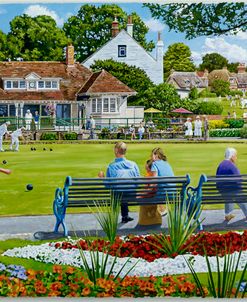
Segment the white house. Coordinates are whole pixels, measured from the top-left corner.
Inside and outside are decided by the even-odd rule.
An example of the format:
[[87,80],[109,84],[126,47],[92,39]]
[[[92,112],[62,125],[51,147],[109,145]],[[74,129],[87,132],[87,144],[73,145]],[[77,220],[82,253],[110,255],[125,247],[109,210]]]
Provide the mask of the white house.
[[112,39],[110,40],[89,57],[82,63],[85,67],[89,68],[97,60],[102,60],[111,59],[119,62],[123,62],[131,66],[135,66],[140,68],[144,70],[149,77],[152,82],[156,84],[163,83],[163,66],[164,44],[160,37],[160,33],[158,36],[158,41],[156,47],[156,59],[140,45],[133,37],[133,28],[132,19],[129,15],[127,27],[127,31],[123,30],[122,29],[119,33],[118,20],[113,21],[112,26]]

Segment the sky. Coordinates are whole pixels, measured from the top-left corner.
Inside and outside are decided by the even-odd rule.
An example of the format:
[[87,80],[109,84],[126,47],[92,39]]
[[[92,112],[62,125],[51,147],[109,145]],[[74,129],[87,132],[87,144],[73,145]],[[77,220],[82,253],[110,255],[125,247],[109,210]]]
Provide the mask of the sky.
[[[157,35],[158,31],[162,31],[162,38],[164,42],[164,51],[166,51],[168,46],[177,42],[182,42],[189,46],[192,52],[192,59],[197,65],[201,63],[202,56],[207,53],[218,52],[229,60],[229,62],[234,62],[247,63],[247,32],[241,32],[236,35],[230,36],[225,36],[215,37],[217,36],[200,37],[190,40],[185,39],[185,35],[181,33],[169,32],[167,26],[159,21],[152,18],[148,8],[142,7],[142,3],[120,3],[118,5],[129,14],[134,11],[138,14],[149,28],[147,40],[157,41]],[[59,27],[62,27],[64,22],[72,15],[76,15],[80,7],[86,3],[66,3],[62,4],[55,3],[41,2],[19,4],[1,4],[1,0],[0,1],[0,30],[6,33],[9,31],[9,23],[14,17],[25,13],[33,17],[39,15],[49,15],[54,19]],[[95,3],[87,1],[88,4],[102,5],[102,3]],[[108,5],[111,2],[107,1]]]

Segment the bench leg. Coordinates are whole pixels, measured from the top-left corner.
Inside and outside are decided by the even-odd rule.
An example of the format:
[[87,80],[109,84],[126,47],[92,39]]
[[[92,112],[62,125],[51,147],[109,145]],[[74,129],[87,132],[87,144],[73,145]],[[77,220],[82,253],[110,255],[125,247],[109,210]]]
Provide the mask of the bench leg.
[[54,232],[57,233],[58,233],[58,231],[60,224],[61,224],[63,228],[64,236],[67,237],[68,235],[68,230],[65,222],[64,219],[61,220],[56,217],[56,223],[54,228]]

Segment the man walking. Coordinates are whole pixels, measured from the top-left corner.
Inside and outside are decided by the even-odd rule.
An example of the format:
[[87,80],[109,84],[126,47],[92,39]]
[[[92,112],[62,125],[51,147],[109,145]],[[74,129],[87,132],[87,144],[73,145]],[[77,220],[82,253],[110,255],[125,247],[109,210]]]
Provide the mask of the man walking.
[[[109,165],[107,169],[106,176],[107,177],[121,178],[138,177],[140,176],[140,172],[138,167],[136,163],[125,158],[125,155],[127,151],[127,147],[125,143],[123,142],[117,142],[114,148],[115,160],[111,163]],[[121,207],[122,223],[126,223],[133,220],[134,219],[128,216],[129,211],[128,206],[127,204],[122,204]],[[100,177],[105,177],[103,171],[100,171],[98,175]]]
[[0,126],[0,152],[4,152],[3,145],[2,147],[3,139],[3,138],[6,133],[9,134],[8,129],[7,131],[7,127],[10,125],[10,122],[8,121],[6,122]]

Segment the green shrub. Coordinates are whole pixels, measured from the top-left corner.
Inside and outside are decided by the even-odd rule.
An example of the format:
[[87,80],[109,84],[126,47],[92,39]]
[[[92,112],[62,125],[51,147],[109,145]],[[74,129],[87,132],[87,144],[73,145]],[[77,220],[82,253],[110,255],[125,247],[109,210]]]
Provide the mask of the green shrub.
[[229,124],[229,128],[242,128],[244,125],[244,120],[242,119],[228,119],[224,121],[228,124]]
[[230,129],[230,128],[228,129],[213,129],[209,131],[209,136],[212,137],[240,137],[241,130],[239,129],[232,129],[234,128]]
[[194,87],[190,90],[189,94],[189,98],[193,100],[198,98],[198,89],[195,87]]
[[201,102],[200,103],[197,110],[198,110],[197,114],[215,115],[221,115],[223,111],[223,106],[222,104],[218,102],[213,101],[203,102],[205,101]]
[[57,140],[58,138],[57,134],[53,132],[43,132],[40,137],[40,140]]
[[73,132],[69,132],[64,134],[64,139],[67,140],[77,140],[77,133]]
[[209,129],[218,129],[229,128],[229,124],[227,124],[227,121],[223,120],[225,121],[221,120],[209,120]]
[[230,90],[228,93],[228,95],[235,96],[236,95],[243,96],[243,92],[239,90]]
[[240,137],[243,138],[247,138],[247,127],[243,127],[240,131]]
[[216,93],[212,93],[208,88],[203,89],[199,94],[199,97],[217,97]]

